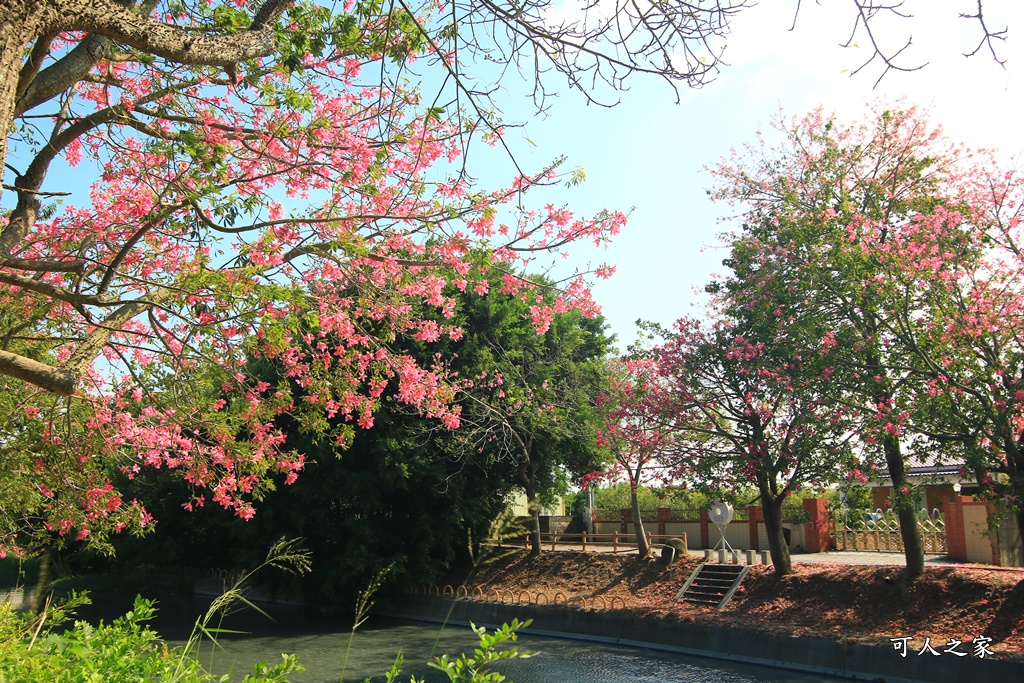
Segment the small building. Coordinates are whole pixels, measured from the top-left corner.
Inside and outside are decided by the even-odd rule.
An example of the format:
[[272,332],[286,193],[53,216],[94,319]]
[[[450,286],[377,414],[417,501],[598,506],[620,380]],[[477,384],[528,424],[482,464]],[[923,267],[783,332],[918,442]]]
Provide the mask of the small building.
[[[530,514],[525,492],[520,490],[516,492],[509,502],[509,509],[515,517],[528,517]],[[542,506],[540,512],[540,516],[549,516],[560,517],[566,515],[566,507],[564,498],[559,495],[554,502],[547,506]]]
[[[945,501],[952,496],[965,496],[978,495],[980,491],[976,481],[962,475],[964,464],[957,462],[951,463],[941,462],[938,457],[927,457],[913,456],[906,459],[906,479],[916,489],[923,491],[924,497],[919,506],[930,512],[936,509],[945,514]],[[872,489],[872,509],[886,510],[891,507],[892,482],[887,469],[880,471],[878,476],[869,481],[866,486]]]

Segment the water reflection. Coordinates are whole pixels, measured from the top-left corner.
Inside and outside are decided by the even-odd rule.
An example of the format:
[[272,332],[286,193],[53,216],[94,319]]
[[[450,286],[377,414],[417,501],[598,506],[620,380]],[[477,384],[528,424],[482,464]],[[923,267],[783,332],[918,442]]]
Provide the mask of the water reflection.
[[[527,659],[502,662],[498,669],[516,683],[808,683],[839,680],[827,677],[806,675],[654,651],[527,635],[520,637],[519,647],[537,654]],[[246,636],[222,636],[219,649],[204,645],[200,657],[216,674],[231,673],[234,680],[240,680],[256,661],[278,662],[282,652],[296,653],[307,671],[293,676],[294,683],[339,683],[349,642],[349,632],[337,624],[310,622],[285,616],[272,624],[257,616],[249,617],[236,616],[228,626],[252,632]],[[408,681],[412,673],[432,683],[448,680],[444,675],[424,665],[434,655],[470,652],[478,642],[467,626],[449,626],[442,630],[436,625],[377,619],[363,626],[354,636],[343,680],[356,683],[368,678],[374,683],[384,682],[384,673],[400,652],[407,662],[400,680]],[[163,623],[157,628],[171,637],[185,638],[184,625]]]

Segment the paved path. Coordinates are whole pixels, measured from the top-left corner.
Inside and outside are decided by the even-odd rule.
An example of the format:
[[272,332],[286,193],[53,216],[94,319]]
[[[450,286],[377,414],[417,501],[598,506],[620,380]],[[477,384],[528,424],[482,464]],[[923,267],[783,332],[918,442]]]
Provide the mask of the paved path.
[[[832,551],[823,553],[798,553],[791,554],[792,563],[865,565],[878,566],[905,566],[905,555],[901,552],[851,551]],[[1024,573],[1024,568],[1010,567],[996,567],[992,565],[982,565],[962,562],[944,555],[932,554],[925,554],[925,566],[951,566],[970,567]],[[689,554],[694,557],[704,558],[703,550],[690,550]]]
[[[832,551],[823,553],[791,553],[791,559],[793,563],[825,564],[847,564],[854,565],[905,566],[905,557],[902,552],[848,551]],[[943,555],[930,555],[925,556],[926,564],[932,566],[952,566],[959,563]],[[690,549],[689,554],[693,557],[704,558],[704,551]]]
[[[905,558],[903,552],[851,551],[833,551],[824,553],[791,553],[792,562],[799,563],[873,565],[892,565],[905,566]],[[932,566],[951,566],[963,564],[944,555],[925,554],[925,563]],[[612,552],[612,546],[587,544],[586,552],[608,553]],[[583,550],[582,545],[558,544],[554,550]],[[703,549],[688,549],[689,555],[696,558],[704,558]],[[637,550],[620,547],[617,554],[635,554]],[[654,544],[655,552],[660,553],[660,544]],[[552,550],[550,544],[544,544],[544,550]]]
[[[864,565],[877,566],[905,566],[905,555],[901,552],[853,551],[832,551],[823,553],[792,553],[791,560],[795,563]],[[993,568],[1024,573],[1024,568],[999,568],[992,565],[979,565],[958,561],[945,555],[925,554],[925,566],[957,566],[987,568]],[[614,552],[611,546],[587,544],[586,552],[607,553]],[[581,545],[559,544],[553,549],[558,551],[571,550],[580,551],[584,549]],[[689,554],[693,557],[704,558],[704,551],[700,549],[688,549]],[[617,554],[635,554],[635,549],[627,549],[620,546]],[[542,545],[546,551],[552,550],[550,543]],[[654,544],[655,552],[660,553],[660,544]]]
[[[906,566],[905,555],[901,552],[849,551],[832,551],[823,553],[811,553],[791,554],[792,562],[801,562],[823,564],[892,565]],[[958,563],[944,555],[935,555],[925,554],[925,561],[927,565],[954,565]]]

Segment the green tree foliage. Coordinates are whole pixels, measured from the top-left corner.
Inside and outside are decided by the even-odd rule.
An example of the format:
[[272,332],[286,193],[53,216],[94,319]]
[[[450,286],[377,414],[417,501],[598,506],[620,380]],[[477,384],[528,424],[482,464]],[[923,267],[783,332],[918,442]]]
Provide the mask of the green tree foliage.
[[[572,311],[554,315],[546,334],[537,334],[527,305],[511,295],[456,292],[459,303],[447,324],[461,328],[462,335],[408,341],[405,351],[426,364],[444,357],[463,425],[455,431],[403,407],[386,392],[369,429],[354,430],[340,417],[318,426],[294,417],[279,418],[278,424],[287,437],[285,446],[306,455],[306,470],[295,482],[268,495],[261,501],[259,513],[245,524],[192,492],[169,470],[140,471],[133,482],[123,483],[161,520],[155,535],[139,540],[125,539],[118,551],[124,562],[225,567],[249,567],[268,539],[284,534],[304,537],[313,555],[313,570],[301,580],[307,597],[346,605],[383,568],[390,567],[381,598],[387,600],[389,589],[430,582],[449,565],[466,557],[468,539],[482,538],[494,517],[505,508],[514,489],[525,488],[524,472],[537,498],[565,492],[568,475],[585,473],[596,467],[600,456],[594,445],[593,404],[603,376],[601,362],[609,342],[600,318],[588,319]],[[261,361],[251,370],[273,384],[282,380],[273,366]],[[352,441],[347,449],[325,434]],[[179,503],[192,497],[186,511]],[[519,439],[530,445],[523,452]]]
[[380,598],[387,601],[397,588],[431,582],[449,564],[465,556],[469,530],[478,538],[504,506],[513,485],[514,472],[497,465],[485,467],[448,458],[440,449],[445,433],[427,433],[429,421],[389,408],[386,402],[372,429],[358,431],[351,447],[343,452],[327,441],[302,432],[294,421],[284,426],[291,445],[307,455],[306,472],[292,485],[273,492],[262,501],[259,513],[245,524],[218,506],[204,505],[187,512],[179,503],[189,495],[182,483],[168,479],[171,473],[149,472],[134,482],[146,487],[137,493],[161,520],[154,533],[142,539],[123,539],[118,548],[122,562],[229,568],[250,566],[266,540],[286,533],[304,538],[314,560],[311,572],[300,580],[274,575],[261,577],[274,589],[300,591],[315,604],[334,604],[346,609],[360,591],[385,567],[390,567]]
[[[586,318],[576,310],[554,314],[546,330],[540,334],[533,319],[538,309],[516,298],[493,295],[467,298],[461,310],[466,337],[461,347],[452,350],[450,366],[462,379],[455,400],[460,409],[461,426],[447,440],[446,451],[464,462],[483,462],[515,468],[517,485],[525,491],[531,512],[531,553],[540,553],[539,509],[542,498],[567,492],[567,476],[577,478],[601,468],[604,456],[596,444],[601,417],[597,399],[606,384],[605,359],[612,343],[601,317]],[[537,283],[538,301],[552,297],[545,283]]]
[[[721,287],[740,309],[774,320],[778,333],[807,361],[818,365],[820,391],[836,412],[848,415],[868,466],[877,464],[887,469],[893,483],[893,506],[900,520],[909,576],[924,570],[913,488],[906,477],[908,451],[932,458],[947,456],[965,442],[968,452],[990,423],[976,407],[1008,405],[1003,397],[990,401],[1001,378],[1019,375],[1008,354],[1019,294],[1019,278],[1004,263],[1020,258],[1013,239],[1020,203],[1009,179],[991,171],[991,160],[977,159],[942,137],[918,112],[877,109],[860,125],[845,125],[818,111],[798,120],[777,123],[785,141],[772,150],[751,148],[715,169],[723,182],[718,197],[744,203],[742,230],[733,239],[735,277]],[[1004,449],[994,459],[1007,465]],[[998,370],[987,378],[985,367]]]
[[[637,486],[637,494],[640,510],[646,514],[654,514],[658,508],[697,510],[707,506],[711,500],[704,494],[694,491],[674,487],[656,488]],[[632,504],[630,485],[624,481],[609,486],[598,488],[594,495],[595,508],[616,511],[630,508]]]
[[[538,98],[552,69],[582,89],[578,71],[614,90],[637,71],[697,85],[717,67],[703,40],[722,34],[731,6],[675,3],[637,15],[625,1],[611,11],[617,21],[590,22],[584,10],[553,21],[548,0],[515,9],[464,1],[441,8],[434,3],[371,0],[323,5],[303,0],[0,0],[0,160],[4,165],[0,222],[0,390],[18,396],[6,410],[48,446],[27,455],[35,482],[0,499],[0,552],[33,550],[19,531],[31,523],[88,541],[125,526],[144,527],[145,517],[93,475],[118,460],[127,467],[174,467],[244,518],[253,515],[252,501],[303,467],[296,453],[279,449],[274,422],[295,403],[286,391],[260,385],[246,370],[255,355],[286,365],[323,414],[369,420],[381,382],[397,387],[394,396],[437,417],[445,415],[447,395],[429,390],[444,381],[391,349],[396,338],[420,333],[426,320],[408,313],[451,304],[439,293],[445,284],[481,283],[489,268],[519,269],[533,251],[557,251],[578,240],[601,242],[620,230],[625,214],[605,211],[583,221],[553,203],[534,211],[522,199],[529,187],[558,183],[558,163],[527,171],[512,160],[505,183],[488,189],[477,184],[466,156],[476,139],[501,145],[503,128],[491,99],[503,70],[490,68],[496,52],[511,61],[536,59]],[[567,306],[593,310],[584,272],[566,275]],[[81,492],[96,490],[81,512],[68,511]],[[81,477],[63,477],[77,462],[89,470]],[[513,277],[502,288],[527,296]],[[419,80],[438,87],[424,94]],[[22,473],[20,459],[6,471]],[[55,173],[66,162],[75,172]]]

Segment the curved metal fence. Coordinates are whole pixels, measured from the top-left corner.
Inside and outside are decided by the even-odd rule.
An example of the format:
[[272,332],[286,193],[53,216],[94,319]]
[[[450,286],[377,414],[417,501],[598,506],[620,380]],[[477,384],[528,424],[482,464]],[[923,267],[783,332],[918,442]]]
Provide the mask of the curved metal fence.
[[[856,551],[901,552],[905,549],[898,519],[890,515],[879,515],[864,519],[834,518],[835,545],[837,550]],[[918,522],[925,554],[946,554],[948,550],[945,523],[940,517],[933,518],[929,517]]]

